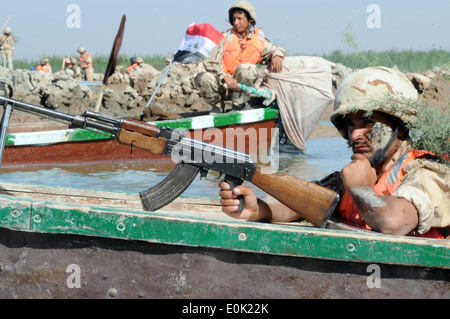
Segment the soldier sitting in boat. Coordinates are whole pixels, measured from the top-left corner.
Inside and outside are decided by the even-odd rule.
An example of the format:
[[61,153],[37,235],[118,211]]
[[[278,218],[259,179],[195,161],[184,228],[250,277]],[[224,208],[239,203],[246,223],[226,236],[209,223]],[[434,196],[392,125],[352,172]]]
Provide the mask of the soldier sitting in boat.
[[[242,109],[249,105],[250,97],[248,93],[238,91],[239,83],[258,88],[264,78],[257,68],[258,63],[268,64],[270,72],[281,72],[283,59],[286,55],[286,51],[280,47],[273,44],[265,38],[264,34],[260,29],[254,28],[257,20],[255,7],[247,1],[238,1],[229,9],[229,21],[233,28],[223,33],[224,39],[210,56],[203,64],[206,70],[197,75],[194,83],[200,90],[202,97],[213,107],[213,111],[224,111],[224,101],[228,98],[227,93],[231,94],[231,101],[234,109]],[[218,110],[216,106],[220,101],[222,110]]]
[[[450,166],[448,162],[448,150],[440,150],[440,157],[436,152],[414,149],[409,132],[410,128],[419,130],[417,112],[417,91],[403,74],[389,68],[379,67],[363,69],[352,74],[342,82],[336,93],[335,110],[331,117],[333,123],[352,148],[353,152],[350,164],[318,183],[323,186],[333,189],[340,194],[341,199],[334,214],[340,221],[365,229],[393,235],[409,235],[440,239],[449,238],[450,232]],[[258,221],[288,222],[298,220],[299,216],[285,206],[273,201],[257,199],[250,188],[243,186],[237,187],[232,193],[228,184],[222,182],[220,194],[223,212],[235,218]],[[245,208],[241,213],[237,213],[238,195],[243,195],[245,200]]]

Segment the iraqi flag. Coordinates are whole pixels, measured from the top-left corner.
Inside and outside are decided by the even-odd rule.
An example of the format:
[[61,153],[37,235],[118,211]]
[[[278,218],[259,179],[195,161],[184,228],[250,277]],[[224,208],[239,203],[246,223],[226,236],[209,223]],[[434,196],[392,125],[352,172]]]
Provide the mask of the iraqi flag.
[[186,64],[195,64],[200,62],[209,56],[214,49],[224,37],[222,33],[218,31],[210,24],[191,24],[186,31],[185,37],[178,50],[175,54],[173,60],[174,62],[178,62]]

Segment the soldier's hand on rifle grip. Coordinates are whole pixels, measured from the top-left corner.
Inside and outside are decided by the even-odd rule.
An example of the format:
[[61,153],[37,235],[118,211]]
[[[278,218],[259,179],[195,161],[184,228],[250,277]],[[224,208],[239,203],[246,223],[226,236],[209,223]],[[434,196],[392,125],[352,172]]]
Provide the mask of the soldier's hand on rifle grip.
[[[242,219],[250,221],[257,221],[262,219],[259,213],[259,207],[257,198],[252,189],[248,187],[242,185],[235,188],[231,191],[231,186],[227,183],[224,182],[220,184],[221,190],[218,194],[222,197],[220,202],[222,206],[222,211],[228,215],[234,218],[238,219]],[[244,208],[239,212],[239,205],[242,201],[245,203]],[[243,201],[240,200],[239,197],[243,197]]]
[[[230,190],[232,191],[236,188],[242,184],[242,180],[239,180],[230,176],[225,176],[224,182],[228,184],[230,186]],[[243,195],[238,195],[236,199],[239,201],[238,206],[237,204],[238,208],[234,211],[238,213],[239,213],[243,211],[245,206],[245,202],[244,197]]]

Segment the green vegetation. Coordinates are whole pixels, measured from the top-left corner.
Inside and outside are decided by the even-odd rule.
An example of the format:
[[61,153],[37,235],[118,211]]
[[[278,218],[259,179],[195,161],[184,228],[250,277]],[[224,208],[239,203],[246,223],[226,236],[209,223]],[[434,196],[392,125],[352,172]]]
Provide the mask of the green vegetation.
[[450,131],[449,127],[450,119],[450,112],[448,107],[431,107],[426,103],[417,103],[416,107],[418,115],[415,119],[415,122],[410,126],[411,132],[411,137],[415,148],[419,149],[428,150],[447,159],[444,163],[450,167]]
[[322,55],[322,57],[335,63],[340,63],[353,69],[358,69],[373,66],[383,66],[390,67],[397,66],[399,70],[405,73],[414,72],[419,73],[423,73],[436,67],[450,66],[450,51],[446,51],[441,49],[434,49],[429,51],[415,51],[411,50],[403,51],[390,50],[380,52],[368,51],[345,54],[340,51],[334,51],[329,54]]
[[[158,70],[162,70],[166,66],[165,63],[166,56],[154,55],[152,56],[143,56],[144,61],[154,67]],[[95,73],[104,73],[108,64],[109,56],[97,56],[93,55],[94,59],[93,63],[94,65]],[[28,60],[14,60],[14,69],[26,69],[30,70],[33,66],[34,70],[40,64],[40,60]],[[52,68],[53,72],[59,71],[62,67],[63,57],[53,56],[42,56],[48,58]],[[125,73],[126,68],[130,65],[130,56],[124,55],[119,55],[117,63],[117,66],[122,66]],[[72,57],[78,58],[78,56],[74,56]]]
[[[363,51],[360,44],[357,40],[355,32],[353,30],[351,23],[348,23],[345,29],[341,32],[342,40],[353,52],[351,53],[344,53],[338,49],[329,53],[325,53],[320,56],[334,63],[340,63],[352,69],[359,69],[374,66],[398,67],[399,70],[405,73],[423,73],[436,67],[441,67],[450,68],[450,51],[435,48],[427,51],[405,50],[399,51],[394,49],[377,52],[371,50],[367,51]],[[302,54],[293,54],[297,56]]]
[[[396,96],[388,94],[385,98],[371,101],[366,107],[370,110],[378,110],[376,109],[388,110],[392,114],[403,114],[403,120],[408,122],[407,126],[410,130],[411,141],[414,149],[426,150],[445,158],[442,162],[446,165],[450,166],[450,130],[448,126],[450,122],[450,108],[446,107],[431,107],[428,101],[424,101],[405,98],[399,95]],[[368,111],[366,115],[370,116],[372,111]]]
[[[295,56],[306,55],[318,55],[329,61],[336,63],[340,63],[352,69],[359,69],[372,66],[398,67],[399,70],[405,73],[423,73],[436,67],[442,68],[446,70],[450,69],[450,51],[436,48],[428,51],[424,51],[406,50],[400,51],[393,49],[379,52],[371,51],[362,51],[361,46],[357,40],[356,35],[350,22],[348,22],[346,28],[341,32],[342,40],[354,53],[344,53],[339,50],[335,50],[330,53],[317,54],[305,53],[290,53],[289,55]],[[160,71],[166,66],[165,62],[166,56],[156,55],[142,56],[144,61]],[[109,58],[109,56],[96,56],[94,53],[94,68],[96,73],[104,73],[106,69]],[[19,60],[15,60],[14,65],[16,69],[27,69],[36,68],[40,61]],[[46,56],[42,56],[48,58],[54,72],[61,70],[63,57],[51,56]],[[124,72],[129,65],[131,56],[123,54],[119,56],[117,65],[123,67]]]
[[[340,63],[346,66],[354,69],[380,65],[390,67],[396,66],[404,73],[413,72],[422,73],[435,67],[445,67],[450,68],[450,51],[438,49],[434,49],[429,51],[415,51],[411,50],[405,51],[400,51],[392,50],[380,52],[368,51],[345,54],[341,51],[337,50],[330,53],[321,55],[324,58],[335,63]],[[142,56],[145,62],[160,70],[164,69],[166,56],[158,55],[150,55],[148,56]],[[96,73],[104,73],[108,62],[109,56],[94,56],[94,67]],[[40,61],[38,60],[33,61],[27,60],[14,60],[14,67],[17,69],[27,69],[36,68]],[[47,56],[54,72],[61,70],[62,64],[62,57],[58,57],[54,56],[50,57]],[[124,71],[130,65],[130,56],[124,55],[119,55],[118,66],[123,66]],[[292,54],[295,55],[312,55],[310,54]]]

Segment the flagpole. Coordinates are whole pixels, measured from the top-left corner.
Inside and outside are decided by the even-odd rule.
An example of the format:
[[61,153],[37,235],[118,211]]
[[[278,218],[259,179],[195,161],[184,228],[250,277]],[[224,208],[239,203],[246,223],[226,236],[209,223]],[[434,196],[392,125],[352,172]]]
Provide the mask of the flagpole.
[[[222,33],[221,33],[208,24],[203,24],[197,25],[194,23],[189,26],[186,32],[185,37],[182,42],[162,77],[159,82],[141,114],[141,121],[145,117],[144,112],[150,105],[166,77],[173,66],[174,61],[185,64],[191,64],[198,63],[206,57],[219,42],[223,37]],[[204,50],[200,51],[198,47],[198,37],[202,38],[206,38],[206,55]],[[186,54],[191,55],[189,59],[185,57]],[[190,38],[186,40],[188,34]],[[193,40],[197,43],[192,43]]]
[[160,87],[161,87],[162,83],[168,74],[173,65],[173,59],[172,59],[164,74],[158,84],[153,93],[146,106],[144,110],[148,108],[155,96]]
[[0,30],[0,32],[1,34],[9,22],[12,17],[12,15],[11,13],[3,26]]

